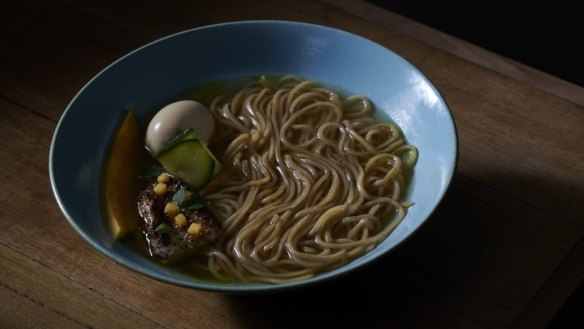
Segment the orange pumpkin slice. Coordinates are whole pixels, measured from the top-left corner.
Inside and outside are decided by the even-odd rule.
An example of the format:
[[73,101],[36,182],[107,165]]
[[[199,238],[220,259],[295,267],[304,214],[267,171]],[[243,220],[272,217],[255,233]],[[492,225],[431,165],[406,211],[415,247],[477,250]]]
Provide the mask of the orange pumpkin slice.
[[140,187],[139,174],[144,155],[134,111],[130,110],[124,115],[123,121],[114,139],[107,158],[102,178],[102,202],[108,225],[113,238],[118,241],[136,230],[139,224],[139,218],[136,209],[136,200]]

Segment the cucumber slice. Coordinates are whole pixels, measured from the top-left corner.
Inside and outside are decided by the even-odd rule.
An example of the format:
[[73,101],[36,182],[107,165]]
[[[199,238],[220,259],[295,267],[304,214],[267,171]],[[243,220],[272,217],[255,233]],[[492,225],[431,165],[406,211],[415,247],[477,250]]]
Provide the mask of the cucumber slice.
[[202,143],[205,148],[212,158],[215,163],[214,171],[213,171],[211,179],[215,178],[217,176],[220,174],[223,168],[222,164],[219,161],[208,148],[206,144],[204,143]]
[[192,129],[187,129],[177,136],[168,142],[156,155],[157,158],[167,151],[168,150],[185,141],[190,140],[194,140],[198,138]]
[[206,146],[198,139],[186,139],[173,145],[169,148],[165,147],[164,151],[159,154],[157,158],[166,169],[177,178],[186,182],[191,185],[194,189],[200,189],[212,179],[215,169],[215,160],[211,153],[207,150]]

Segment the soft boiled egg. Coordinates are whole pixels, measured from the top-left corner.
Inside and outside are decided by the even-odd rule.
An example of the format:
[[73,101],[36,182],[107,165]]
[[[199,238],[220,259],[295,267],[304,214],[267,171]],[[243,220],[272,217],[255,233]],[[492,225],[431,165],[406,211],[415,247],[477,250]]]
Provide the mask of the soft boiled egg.
[[202,142],[206,144],[213,134],[215,127],[214,119],[209,109],[204,105],[196,101],[190,100],[182,100],[170,104],[162,108],[151,120],[147,129],[145,143],[147,148],[153,155],[158,153],[167,143],[187,129],[191,128]]

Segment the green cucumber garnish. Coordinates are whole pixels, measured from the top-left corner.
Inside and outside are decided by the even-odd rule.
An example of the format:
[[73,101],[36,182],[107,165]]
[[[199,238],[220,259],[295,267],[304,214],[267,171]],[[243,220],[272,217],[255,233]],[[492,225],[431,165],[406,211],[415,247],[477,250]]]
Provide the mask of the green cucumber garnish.
[[215,159],[205,146],[200,140],[187,138],[164,148],[156,157],[166,169],[177,178],[184,181],[197,190],[203,187],[212,179],[215,172]]
[[196,135],[192,129],[187,129],[177,136],[168,142],[155,156],[157,158],[167,151],[168,150],[185,141],[190,140],[196,140],[197,136]]

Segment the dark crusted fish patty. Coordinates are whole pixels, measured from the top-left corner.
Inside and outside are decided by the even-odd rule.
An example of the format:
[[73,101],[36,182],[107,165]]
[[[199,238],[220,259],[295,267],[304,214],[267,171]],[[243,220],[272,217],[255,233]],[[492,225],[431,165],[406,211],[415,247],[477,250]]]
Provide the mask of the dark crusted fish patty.
[[[146,241],[149,254],[164,261],[172,261],[185,258],[197,252],[204,251],[219,238],[221,231],[220,224],[214,219],[204,203],[197,203],[197,195],[189,185],[168,175],[165,186],[156,187],[159,183],[156,178],[148,181],[145,189],[139,193],[137,204],[138,213],[143,220],[142,232]],[[177,194],[185,196],[181,200],[177,202]],[[165,189],[164,193],[160,192]],[[182,214],[183,218],[178,214]]]

